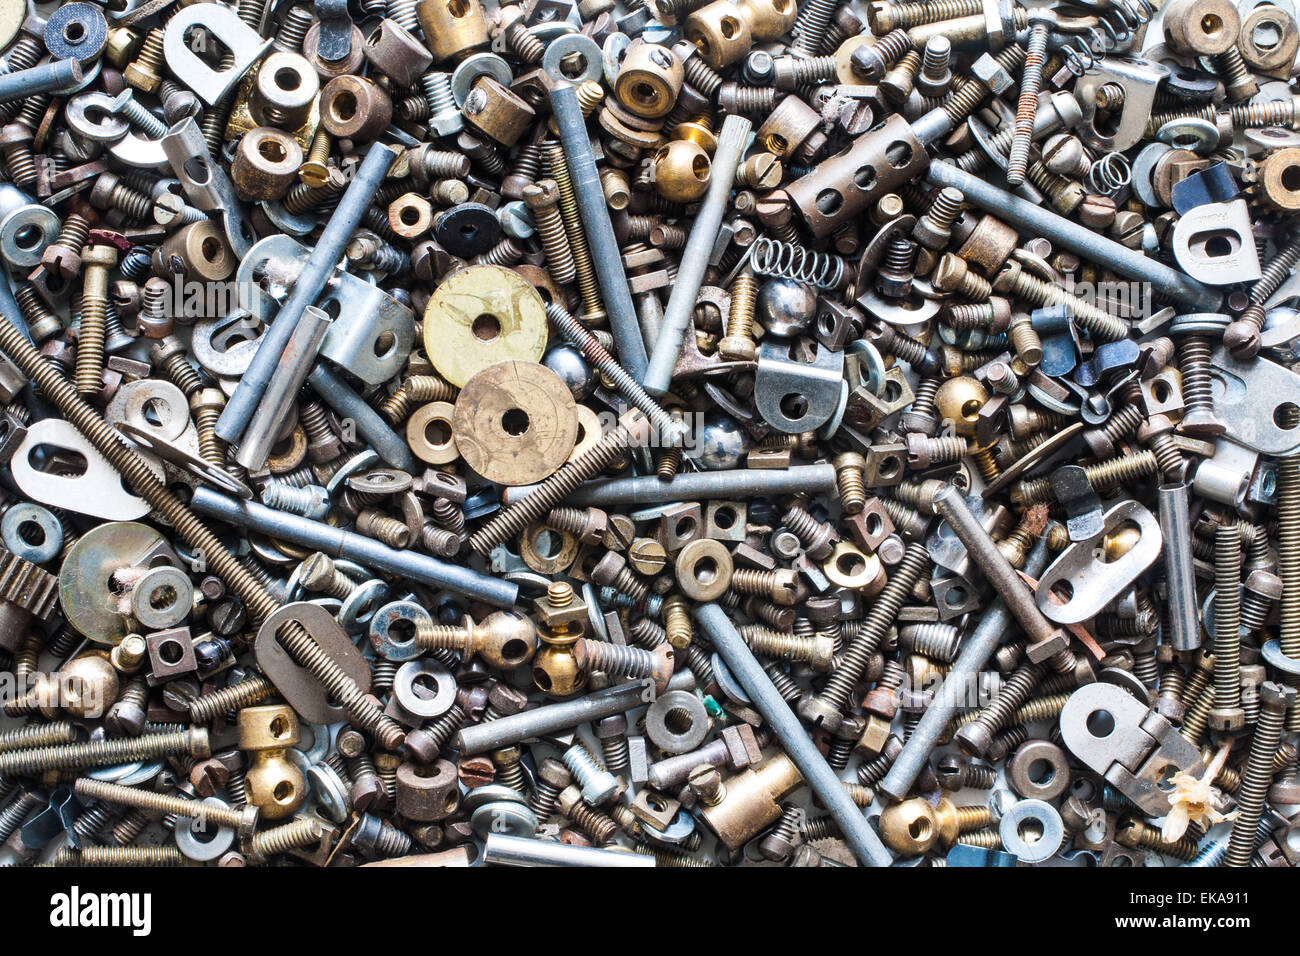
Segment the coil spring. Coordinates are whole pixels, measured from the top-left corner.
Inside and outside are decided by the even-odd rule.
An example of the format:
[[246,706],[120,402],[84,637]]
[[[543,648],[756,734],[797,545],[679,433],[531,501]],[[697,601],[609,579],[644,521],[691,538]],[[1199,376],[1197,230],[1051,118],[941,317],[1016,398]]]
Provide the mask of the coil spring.
[[1077,78],[1095,67],[1100,57],[1112,54],[1131,43],[1139,29],[1153,18],[1156,10],[1148,0],[1111,0],[1112,10],[1096,11],[1097,24],[1086,28],[1083,33],[1067,37],[1058,52],[1062,55],[1067,70]]
[[846,265],[843,259],[833,254],[814,252],[802,246],[778,241],[765,237],[761,237],[753,243],[750,263],[755,273],[765,276],[786,278],[816,286],[821,289],[832,290],[840,287],[846,272]]
[[1129,161],[1121,152],[1111,152],[1093,162],[1084,180],[1085,186],[1091,191],[1102,194],[1108,194],[1126,186],[1131,182],[1131,167]]

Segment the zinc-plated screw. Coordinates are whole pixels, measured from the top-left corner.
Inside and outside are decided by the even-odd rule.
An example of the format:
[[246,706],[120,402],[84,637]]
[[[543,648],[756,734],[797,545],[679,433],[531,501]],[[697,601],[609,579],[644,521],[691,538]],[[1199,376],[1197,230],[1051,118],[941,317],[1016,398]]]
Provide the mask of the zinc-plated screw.
[[165,756],[189,756],[204,758],[210,756],[208,733],[205,728],[192,727],[187,730],[143,735],[133,738],[121,738],[92,742],[55,745],[0,754],[0,775],[9,774],[24,776],[50,770],[108,765]]
[[227,827],[251,834],[258,818],[258,809],[254,806],[248,806],[241,810],[213,805],[200,801],[120,785],[83,776],[75,781],[74,790],[79,795],[89,798],[186,818],[206,821],[221,827]]

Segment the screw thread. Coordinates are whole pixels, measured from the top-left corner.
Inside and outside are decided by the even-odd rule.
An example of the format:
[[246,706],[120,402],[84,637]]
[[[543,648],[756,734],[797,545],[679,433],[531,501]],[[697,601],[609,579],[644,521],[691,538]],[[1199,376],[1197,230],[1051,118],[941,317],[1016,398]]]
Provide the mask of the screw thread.
[[1285,704],[1270,700],[1264,700],[1236,798],[1238,807],[1223,865],[1231,867],[1243,867],[1248,865],[1255,846],[1255,836],[1262,818],[1268,789],[1272,779],[1274,758],[1283,734],[1287,709]]
[[570,253],[574,264],[576,278],[584,309],[584,318],[592,324],[605,315],[589,247],[581,221],[576,195],[562,149],[558,144],[550,147],[547,152],[549,171],[558,189],[560,214],[568,236]]
[[[531,214],[539,236],[543,252],[555,280],[560,283],[568,283],[574,280],[576,268],[564,222],[555,200],[530,204]],[[541,196],[545,194],[544,188],[528,187],[525,191],[525,198],[529,197],[531,189]]]
[[270,681],[259,674],[239,683],[215,692],[195,698],[189,704],[189,718],[192,723],[199,724],[207,723],[219,716],[225,715],[270,697],[276,693],[276,688]]

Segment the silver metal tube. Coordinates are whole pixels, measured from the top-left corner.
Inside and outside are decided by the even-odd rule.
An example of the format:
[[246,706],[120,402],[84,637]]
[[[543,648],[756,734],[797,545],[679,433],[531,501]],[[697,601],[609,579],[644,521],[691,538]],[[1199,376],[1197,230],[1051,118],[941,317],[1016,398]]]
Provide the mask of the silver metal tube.
[[1180,482],[1175,484],[1162,484],[1157,488],[1159,520],[1164,544],[1163,550],[1169,613],[1168,618],[1170,633],[1165,638],[1177,652],[1199,649],[1202,642],[1197,616],[1198,606],[1193,558],[1191,548],[1188,491],[1186,484]]
[[752,127],[751,121],[743,116],[729,115],[723,122],[711,168],[710,185],[701,204],[682,254],[676,279],[662,321],[660,335],[654,346],[643,383],[649,393],[659,396],[667,392],[697,300],[699,291],[728,206],[737,168]]
[[547,705],[464,728],[457,734],[457,745],[462,757],[513,745],[530,737],[543,736],[572,728],[577,725],[626,711],[646,703],[644,699],[646,689],[640,682],[609,688],[572,700]]
[[[1002,642],[1012,625],[1012,616],[1003,600],[999,597],[983,614],[977,629],[962,641],[960,651],[927,708],[884,778],[876,786],[878,792],[895,801],[903,800],[928,762],[932,752],[968,693],[975,687],[981,669]],[[1045,540],[1040,538],[1026,559],[1025,572],[1035,578],[1048,564],[1049,555]]]
[[260,341],[252,360],[227,404],[215,428],[217,435],[228,442],[238,444],[280,362],[290,338],[306,308],[315,302],[343,256],[347,245],[397,156],[397,150],[380,143],[373,143],[369,149],[354,178],[331,215],[286,300]]
[[543,867],[559,866],[572,867],[622,867],[653,868],[657,863],[653,856],[618,850],[576,846],[545,840],[490,833],[486,839],[481,863],[488,866]]
[[268,385],[237,450],[236,461],[250,471],[259,471],[266,461],[298,392],[315,362],[319,348],[331,324],[331,319],[324,311],[314,306],[307,306],[293,331],[281,357],[281,361]]
[[863,811],[853,803],[843,785],[815,745],[794,713],[782,698],[730,620],[725,610],[714,602],[695,607],[694,614],[712,640],[716,650],[774,732],[784,750],[815,794],[828,809],[857,860],[864,866],[887,867],[892,863],[892,856],[867,821]]
[[638,380],[645,375],[647,354],[606,200],[595,164],[595,158],[577,96],[577,88],[571,84],[557,84],[550,90],[550,100],[588,245],[620,362]]
[[420,467],[404,438],[392,429],[383,418],[352,389],[341,376],[322,363],[318,363],[308,376],[308,381],[320,398],[342,418],[353,420],[358,435],[365,439],[388,465],[410,472],[416,472]]
[[42,93],[66,91],[82,81],[84,74],[80,63],[74,59],[63,59],[49,62],[27,69],[0,75],[0,104]]
[[194,494],[190,505],[195,512],[296,544],[435,587],[443,587],[498,607],[513,608],[518,596],[518,586],[508,581],[444,562],[418,552],[393,549],[373,539],[289,513],[275,510],[259,503],[230,498],[206,487],[199,487]]
[[936,186],[952,186],[961,190],[967,201],[995,215],[1024,234],[1045,237],[1055,246],[1071,251],[1090,261],[1102,264],[1126,277],[1150,283],[1154,289],[1176,300],[1193,311],[1218,312],[1223,295],[1181,272],[1060,216],[1048,209],[1019,198],[972,175],[947,162],[936,161],[931,163],[926,176],[927,182]]
[[[605,480],[585,483],[566,499],[570,504],[593,505],[637,504],[643,505],[713,498],[742,498],[750,496],[791,494],[802,491],[810,493],[829,492],[837,486],[834,467],[829,464],[797,466],[782,470],[740,469],[711,472],[678,473],[671,482],[664,482],[653,476]],[[514,500],[525,496],[521,494],[508,496]]]

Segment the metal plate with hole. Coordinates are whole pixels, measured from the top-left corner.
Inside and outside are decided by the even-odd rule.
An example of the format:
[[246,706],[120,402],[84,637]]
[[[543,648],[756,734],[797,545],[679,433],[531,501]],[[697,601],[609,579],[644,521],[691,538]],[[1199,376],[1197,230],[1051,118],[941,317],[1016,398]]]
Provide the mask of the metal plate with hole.
[[21,269],[33,267],[40,263],[43,251],[58,235],[61,224],[58,216],[51,210],[43,206],[33,204],[21,206],[7,213],[0,221],[0,257],[10,266]]
[[259,345],[262,322],[245,309],[236,308],[222,318],[199,321],[195,324],[191,344],[191,351],[201,367],[218,379],[235,379],[245,373]]
[[759,346],[758,366],[755,375],[755,401],[761,416],[775,429],[784,433],[798,433],[815,429],[827,421],[834,412],[840,396],[844,359],[843,353],[830,351],[809,338],[792,342],[763,341]]
[[370,684],[370,666],[329,612],[316,604],[300,602],[282,606],[264,621],[258,633],[254,646],[258,666],[298,714],[311,723],[327,724],[338,723],[348,719],[345,709],[330,704],[325,689],[307,670],[296,663],[280,643],[276,633],[282,625],[294,622],[305,628],[318,647],[356,683],[363,693],[368,691]]
[[[199,3],[178,9],[167,23],[164,38],[164,52],[168,70],[181,82],[210,106],[214,106],[226,96],[240,79],[261,57],[273,42],[270,37],[264,38],[240,20],[233,9],[218,3]],[[221,45],[228,54],[222,62],[230,65],[214,69],[187,46],[186,39],[195,32],[204,33]]]
[[242,259],[252,248],[256,235],[244,213],[244,204],[239,201],[233,183],[224,167],[210,162],[202,132],[193,117],[185,117],[170,128],[160,142],[169,163],[187,198],[197,209],[214,214],[221,220],[228,243],[236,256]]
[[80,537],[68,551],[59,573],[60,602],[68,624],[91,641],[104,644],[116,644],[127,632],[126,621],[121,608],[121,595],[109,586],[115,572],[124,567],[148,567],[180,563],[160,534],[148,526],[131,522],[113,522],[92,529]]
[[669,754],[687,753],[699,747],[707,736],[711,723],[703,703],[695,694],[685,691],[669,691],[660,695],[650,704],[645,716],[646,734],[657,747]]
[[191,427],[176,441],[165,440],[155,430],[124,421],[120,427],[121,432],[142,448],[199,480],[240,498],[250,500],[253,496],[251,489],[224,469],[202,458],[198,452],[197,432]]
[[1209,203],[1192,208],[1178,218],[1172,233],[1173,254],[1179,266],[1192,278],[1210,285],[1229,285],[1257,280],[1260,276],[1260,265],[1253,237],[1252,224],[1247,204],[1244,198],[1225,203]]
[[[1133,581],[1157,560],[1160,554],[1163,540],[1157,519],[1144,506],[1129,498],[1114,505],[1105,512],[1102,533],[1094,538],[1072,544],[1040,575],[1037,591],[1037,603],[1044,616],[1057,624],[1078,624],[1095,617],[1132,585]],[[1107,536],[1136,526],[1138,538],[1126,552],[1113,560],[1106,561],[1102,543]]]
[[102,143],[115,143],[127,135],[130,125],[124,117],[112,112],[114,99],[99,91],[87,91],[70,98],[65,105],[65,120],[72,131],[78,136],[91,142]]
[[525,485],[541,481],[557,470],[569,457],[577,437],[577,420],[572,393],[555,372],[535,362],[501,361],[483,369],[466,382],[455,403],[452,426],[457,447],[466,464],[489,481],[510,486]]
[[496,266],[478,265],[459,270],[439,284],[430,299],[423,318],[423,332],[425,351],[439,373],[455,386],[462,387],[478,372],[496,362],[507,360],[539,362],[545,349],[548,333],[543,300],[535,288],[516,272]]
[[1285,420],[1284,416],[1300,402],[1300,375],[1264,358],[1259,358],[1248,363],[1239,362],[1221,345],[1212,352],[1210,370],[1214,380],[1213,397],[1215,416],[1229,428],[1225,437],[1261,454],[1279,456],[1291,453],[1300,445],[1300,429],[1282,427],[1279,423]]
[[[113,521],[128,521],[143,517],[150,512],[149,503],[125,490],[123,478],[86,438],[69,422],[50,418],[33,423],[10,463],[11,476],[22,492],[31,499],[78,513]],[[32,457],[39,451],[61,452],[78,466],[84,460],[85,470],[79,474],[40,471]],[[156,460],[146,456],[151,471],[161,480],[165,476],[162,467]]]
[[457,683],[449,670],[443,665],[431,660],[408,662],[399,667],[394,678],[392,692],[401,708],[413,716],[422,719],[434,719],[446,713],[455,702]]

